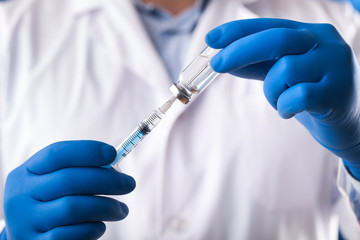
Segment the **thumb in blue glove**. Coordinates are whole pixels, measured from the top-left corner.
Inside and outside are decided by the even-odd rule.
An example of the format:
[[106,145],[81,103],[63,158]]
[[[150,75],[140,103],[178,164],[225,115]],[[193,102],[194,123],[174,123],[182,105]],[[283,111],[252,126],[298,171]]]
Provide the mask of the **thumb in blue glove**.
[[328,24],[312,24],[280,19],[247,19],[228,23],[220,26],[208,33],[206,41],[209,46],[215,48],[225,48],[212,59],[211,64],[215,71],[223,73],[230,73],[239,77],[260,79],[264,81],[264,92],[268,101],[278,112],[281,117],[286,118],[296,117],[307,129],[319,143],[343,159],[345,163],[356,178],[360,179],[360,133],[359,66],[351,49],[332,25]]
[[113,147],[103,143],[94,141],[67,141],[53,144],[41,150],[22,165],[11,172],[6,181],[4,201],[4,208],[6,225],[5,232],[2,236],[7,240],[30,239],[99,239],[105,231],[104,221],[120,221],[128,215],[128,209],[126,205],[111,198],[97,195],[117,195],[129,193],[135,188],[135,181],[131,177],[111,169],[101,167],[108,165],[115,159],[116,151]]

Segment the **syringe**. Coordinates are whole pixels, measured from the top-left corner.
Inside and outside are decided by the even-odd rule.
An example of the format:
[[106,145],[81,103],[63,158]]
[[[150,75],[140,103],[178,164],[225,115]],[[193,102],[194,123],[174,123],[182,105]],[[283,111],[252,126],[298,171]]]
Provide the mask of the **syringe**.
[[158,124],[166,113],[177,99],[185,104],[189,103],[193,94],[199,94],[219,75],[210,67],[210,61],[213,56],[217,54],[220,50],[218,50],[207,47],[186,67],[180,75],[179,81],[171,86],[170,89],[174,95],[159,108],[152,113],[148,118],[141,122],[137,128],[118,146],[116,159],[111,165],[115,170],[120,171],[119,162],[130,153],[133,148],[137,146],[139,142],[143,140],[145,136],[149,134]]
[[156,110],[155,109],[150,116],[140,123],[138,127],[117,147],[117,155],[115,161],[111,165],[115,170],[120,171],[119,164],[123,158],[127,156],[132,150],[132,149],[136,147],[138,143],[142,141],[145,137],[147,135],[152,131],[152,129],[156,127],[166,113],[170,108],[175,101],[177,97],[172,97]]

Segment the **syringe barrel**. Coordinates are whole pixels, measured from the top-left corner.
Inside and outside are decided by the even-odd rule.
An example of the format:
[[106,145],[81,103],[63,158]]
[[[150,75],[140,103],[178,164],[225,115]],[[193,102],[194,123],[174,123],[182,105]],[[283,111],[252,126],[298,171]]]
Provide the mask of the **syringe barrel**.
[[157,125],[161,120],[163,115],[160,111],[156,110],[148,117],[148,118],[141,122],[137,128],[117,147],[117,154],[116,158],[111,165],[115,170],[120,171],[119,164],[123,158],[125,158],[132,150],[134,148],[144,139],[146,135],[150,133],[152,129],[156,127]]
[[120,169],[118,166],[121,160],[127,156],[132,150],[135,146],[136,147],[139,142],[142,141],[146,134],[142,132],[140,128],[138,127],[118,146],[116,150],[117,152],[116,158],[111,165],[113,168],[119,171]]
[[197,94],[202,92],[218,75],[210,66],[210,60],[221,50],[207,47],[186,67],[180,75],[179,81],[170,88],[174,95],[182,102],[186,104],[190,101],[192,94]]

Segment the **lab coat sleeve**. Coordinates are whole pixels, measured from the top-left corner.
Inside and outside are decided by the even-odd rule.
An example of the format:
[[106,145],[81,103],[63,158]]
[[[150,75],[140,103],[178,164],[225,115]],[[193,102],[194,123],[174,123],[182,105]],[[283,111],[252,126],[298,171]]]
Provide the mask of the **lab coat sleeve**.
[[350,204],[352,209],[354,212],[356,217],[359,224],[360,226],[360,181],[356,180],[348,171],[345,167],[342,161],[339,161],[339,169],[337,183],[340,190],[340,191]]

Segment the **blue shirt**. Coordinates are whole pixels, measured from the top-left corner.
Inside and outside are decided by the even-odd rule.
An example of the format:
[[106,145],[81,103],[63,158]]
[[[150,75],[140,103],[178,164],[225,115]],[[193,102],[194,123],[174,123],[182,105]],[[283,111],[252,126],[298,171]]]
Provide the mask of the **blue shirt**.
[[184,66],[184,62],[191,36],[204,9],[208,0],[203,0],[197,1],[193,7],[186,10],[176,17],[167,11],[151,4],[146,4],[138,0],[134,0],[134,3],[148,33],[159,55],[163,61],[169,75],[173,82],[177,82],[179,74]]

